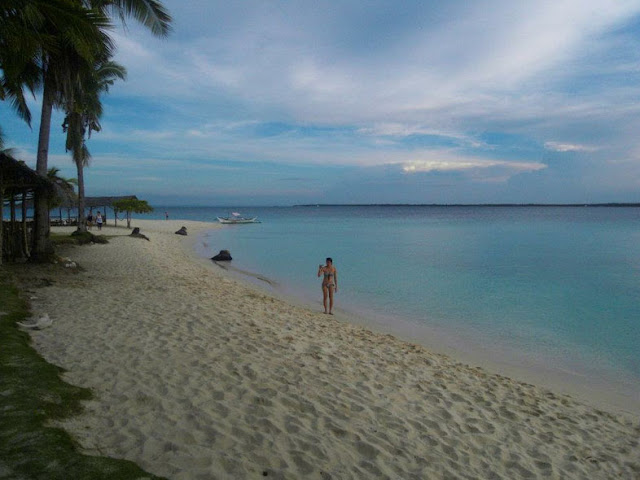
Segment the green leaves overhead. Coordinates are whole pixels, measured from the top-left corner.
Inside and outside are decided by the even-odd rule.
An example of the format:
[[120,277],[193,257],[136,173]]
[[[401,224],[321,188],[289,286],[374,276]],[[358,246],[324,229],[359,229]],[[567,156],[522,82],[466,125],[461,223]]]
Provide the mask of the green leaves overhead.
[[119,211],[131,212],[140,213],[147,213],[153,211],[153,207],[150,206],[147,201],[143,200],[133,199],[122,199],[113,202],[112,204],[113,208]]
[[16,113],[30,125],[32,118],[25,99],[25,93],[35,94],[42,87],[44,82],[50,82],[58,100],[66,94],[79,61],[93,66],[98,57],[111,59],[115,47],[108,33],[113,27],[113,18],[119,19],[124,23],[127,18],[132,18],[148,28],[155,36],[165,37],[171,32],[171,17],[161,3],[155,0],[3,0],[0,5],[0,100],[9,100]]
[[123,24],[126,24],[126,18],[129,17],[134,19],[150,30],[155,36],[164,37],[168,35],[171,31],[171,17],[165,7],[157,0],[91,0],[83,2],[87,5],[105,12],[106,11],[110,12],[113,16],[118,16]]

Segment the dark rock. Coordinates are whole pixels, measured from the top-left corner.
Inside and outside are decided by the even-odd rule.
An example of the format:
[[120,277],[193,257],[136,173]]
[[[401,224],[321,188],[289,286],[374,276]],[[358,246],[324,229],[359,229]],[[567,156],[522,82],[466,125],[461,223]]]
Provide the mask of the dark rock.
[[214,261],[230,261],[233,259],[232,258],[229,251],[227,250],[221,250],[217,255],[211,258]]
[[176,234],[186,236],[187,236],[187,230],[185,226],[182,226],[179,230],[174,233]]
[[130,235],[131,236],[137,238],[142,238],[148,240],[146,241],[150,241],[150,239],[140,232],[140,228],[139,227],[135,227]]

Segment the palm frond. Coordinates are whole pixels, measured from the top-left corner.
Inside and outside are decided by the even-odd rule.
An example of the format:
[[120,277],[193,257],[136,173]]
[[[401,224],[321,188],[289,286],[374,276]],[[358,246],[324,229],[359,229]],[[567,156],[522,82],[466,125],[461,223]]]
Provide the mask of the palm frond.
[[160,37],[167,37],[171,31],[171,25],[172,19],[166,8],[157,0],[95,0],[88,2],[93,6],[99,9],[111,11],[113,15],[119,17],[122,23],[126,25],[126,17],[133,18],[151,31],[153,35]]

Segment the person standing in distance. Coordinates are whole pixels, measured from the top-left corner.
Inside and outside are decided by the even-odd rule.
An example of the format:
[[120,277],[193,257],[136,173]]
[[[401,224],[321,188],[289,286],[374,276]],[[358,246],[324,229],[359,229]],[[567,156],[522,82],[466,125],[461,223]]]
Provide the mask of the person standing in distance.
[[[332,258],[328,257],[326,260],[326,266],[319,265],[317,276],[319,277],[323,277],[322,283],[323,299],[324,313],[327,314],[333,315],[332,311],[334,303],[334,292],[337,292],[338,288],[337,274],[337,270],[333,265]],[[327,300],[329,300],[329,307],[327,311]]]

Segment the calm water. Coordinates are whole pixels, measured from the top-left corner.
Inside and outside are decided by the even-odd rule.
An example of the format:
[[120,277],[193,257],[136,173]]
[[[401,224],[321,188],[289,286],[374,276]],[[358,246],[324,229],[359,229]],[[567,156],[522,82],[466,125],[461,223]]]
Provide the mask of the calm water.
[[[601,378],[640,393],[640,208],[564,207],[369,207],[301,207],[240,209],[243,214],[260,216],[261,224],[229,226],[208,233],[200,244],[201,254],[211,256],[223,248],[231,250],[235,267],[262,274],[278,283],[278,290],[311,301],[320,310],[320,281],[316,276],[317,266],[331,255],[339,272],[338,306],[344,310],[360,313],[390,328],[402,329],[405,337],[438,335],[438,340],[457,350],[473,349],[482,356],[510,356],[522,363],[575,375]],[[168,208],[172,218],[215,220],[216,215],[228,214],[224,208]],[[156,218],[163,216],[165,208],[159,207]]]

